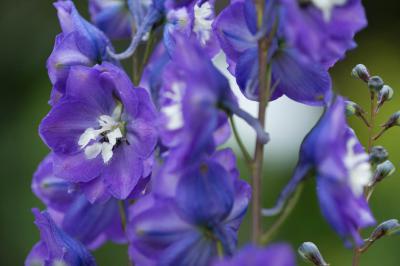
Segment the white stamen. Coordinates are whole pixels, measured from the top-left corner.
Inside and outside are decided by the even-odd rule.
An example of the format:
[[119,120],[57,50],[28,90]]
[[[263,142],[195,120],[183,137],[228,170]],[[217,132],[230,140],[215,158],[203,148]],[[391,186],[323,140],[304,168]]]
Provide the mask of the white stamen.
[[189,20],[189,16],[186,8],[184,7],[174,10],[170,10],[167,15],[167,18],[170,23],[175,26],[173,28],[178,30],[182,29],[187,25]]
[[339,6],[343,5],[348,1],[346,0],[311,0],[314,5],[322,11],[323,15],[325,21],[328,22],[330,21],[332,15],[332,11],[335,6]]
[[213,20],[213,9],[210,3],[206,2],[201,5],[202,6],[195,5],[194,8],[194,26],[193,30],[196,34],[199,39],[201,44],[205,45],[208,40],[210,39]]
[[347,145],[347,153],[344,158],[344,162],[347,169],[349,173],[349,182],[354,194],[358,196],[363,195],[364,187],[369,184],[372,179],[371,167],[369,163],[369,158],[366,152],[358,153],[354,152],[354,148],[357,143],[357,138],[353,137],[348,140]]
[[114,110],[112,116],[106,115],[101,115],[98,119],[99,129],[90,128],[86,129],[80,137],[78,141],[78,145],[84,150],[85,155],[87,159],[93,159],[101,154],[104,163],[108,163],[111,159],[113,155],[113,148],[117,143],[119,139],[123,138],[121,127],[123,124],[121,121],[122,109],[122,105],[118,104]]
[[102,149],[102,144],[100,143],[94,143],[94,144],[87,146],[84,151],[87,159],[93,159],[95,158],[101,153]]

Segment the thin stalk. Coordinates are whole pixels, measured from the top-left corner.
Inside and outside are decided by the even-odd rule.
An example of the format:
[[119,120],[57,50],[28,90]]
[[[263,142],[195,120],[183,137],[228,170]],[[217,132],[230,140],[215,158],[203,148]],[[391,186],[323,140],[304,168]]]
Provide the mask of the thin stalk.
[[139,70],[138,72],[139,78],[138,82],[140,82],[141,77],[143,73],[145,66],[147,63],[150,56],[150,54],[153,49],[153,48],[155,41],[155,35],[153,29],[149,34],[149,38],[146,44],[144,55],[142,59],[141,65],[139,66]]
[[[375,92],[371,91],[370,94],[370,117],[368,135],[368,151],[370,154],[374,142],[377,138],[374,137],[374,134],[375,120],[377,112],[377,108],[375,96]],[[362,253],[362,249],[355,247],[353,253],[353,261],[352,265],[355,266],[359,266],[360,262],[360,258]],[[369,201],[369,200],[372,195],[373,190],[366,189],[364,194],[366,195],[366,200]],[[359,232],[362,230],[358,230]]]
[[121,218],[121,222],[123,229],[124,233],[126,230],[126,228],[127,218],[125,205],[123,201],[119,201],[118,203],[120,216]]
[[264,245],[268,243],[272,238],[273,236],[279,229],[290,215],[298,202],[299,199],[303,190],[303,186],[302,184],[297,187],[297,188],[296,192],[288,202],[288,203],[281,214],[278,218],[265,233],[261,236],[260,241],[261,244]]
[[233,116],[231,115],[229,118],[234,136],[239,147],[246,162],[246,163],[250,170],[251,169],[252,159],[250,154],[247,150],[240,136],[235,123]]
[[[264,144],[258,139],[256,143],[252,172],[252,187],[253,191],[252,200],[252,240],[255,244],[262,231],[261,224],[261,194],[262,186],[261,182],[263,169],[264,153]],[[265,128],[265,124],[266,110],[270,93],[271,81],[271,69],[267,65],[267,58],[268,40],[264,39],[259,42],[259,60],[260,64],[259,79],[259,97],[258,120],[262,127]]]
[[389,127],[385,126],[378,134],[373,137],[373,141],[375,141],[381,137],[386,131],[387,129],[388,131]]

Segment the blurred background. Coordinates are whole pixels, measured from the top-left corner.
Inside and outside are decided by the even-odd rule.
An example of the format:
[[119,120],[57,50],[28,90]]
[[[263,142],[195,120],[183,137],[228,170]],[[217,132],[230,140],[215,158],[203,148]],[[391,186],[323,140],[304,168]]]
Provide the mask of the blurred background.
[[[55,36],[60,31],[52,2],[45,0],[17,0],[9,1],[1,0],[0,5],[0,76],[1,95],[0,114],[2,118],[0,134],[1,146],[0,154],[1,170],[0,203],[0,265],[21,265],[32,246],[39,238],[30,209],[35,206],[44,207],[30,191],[31,177],[38,164],[48,151],[37,134],[37,128],[41,119],[49,110],[47,103],[51,87],[45,67],[46,60],[52,49]],[[357,35],[358,48],[348,53],[347,58],[335,66],[332,70],[335,91],[348,97],[368,110],[369,96],[367,88],[360,82],[350,77],[350,71],[355,64],[362,63],[367,65],[373,74],[379,74],[395,91],[395,97],[381,112],[378,119],[379,123],[385,121],[389,115],[400,109],[400,96],[397,90],[400,86],[400,2],[395,0],[378,1],[364,0],[370,26]],[[284,98],[271,104],[267,115],[267,126],[273,140],[266,148],[265,173],[263,183],[263,205],[268,207],[272,205],[280,190],[289,179],[296,162],[298,150],[302,139],[320,117],[321,109],[303,106]],[[304,241],[312,241],[316,243],[329,263],[340,266],[351,265],[352,251],[344,248],[343,243],[329,227],[321,216],[316,198],[314,181],[310,180],[306,185],[298,205],[276,236],[274,241],[289,241],[295,249]],[[371,200],[371,206],[376,218],[379,222],[392,218],[400,218],[400,172],[390,177],[379,185]],[[400,265],[399,236],[381,240],[362,256],[361,265],[370,266],[393,266]],[[126,256],[126,248],[108,244],[94,253],[100,266],[127,265]],[[395,128],[390,131],[376,143],[386,146],[390,153],[390,159],[400,169],[400,129]],[[363,124],[355,118],[351,118],[350,123],[363,143],[367,142],[367,131]],[[240,234],[241,245],[248,236],[248,221],[246,220]],[[241,105],[252,112],[258,108],[253,104],[242,99]],[[74,1],[85,16],[86,8],[87,1]],[[243,178],[247,178],[248,173],[239,158]],[[264,218],[264,229],[273,222],[273,218]],[[252,135],[251,129],[241,126],[241,133]],[[364,230],[362,236],[367,237],[370,230]],[[235,147],[234,140],[228,144]],[[306,265],[299,259],[299,265]],[[254,144],[248,141],[249,148]]]

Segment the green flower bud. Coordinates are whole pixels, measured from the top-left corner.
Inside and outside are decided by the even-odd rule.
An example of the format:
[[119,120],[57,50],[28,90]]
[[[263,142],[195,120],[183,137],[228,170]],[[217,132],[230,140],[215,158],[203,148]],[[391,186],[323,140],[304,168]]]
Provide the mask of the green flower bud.
[[374,177],[374,183],[379,182],[385,178],[393,174],[395,171],[396,170],[394,165],[393,164],[393,163],[388,160],[387,160],[377,165],[377,166]]
[[381,90],[384,85],[384,82],[381,77],[377,76],[373,76],[369,78],[368,82],[368,86],[371,91],[378,92]]
[[365,113],[363,109],[356,103],[351,101],[346,101],[346,114],[347,116],[356,115],[358,116]]
[[394,94],[394,93],[393,89],[389,86],[385,84],[379,92],[378,97],[378,102],[382,102],[389,101],[391,100]]
[[371,149],[370,158],[370,162],[374,164],[378,164],[383,162],[388,159],[389,155],[388,151],[382,146],[373,146]]
[[353,69],[351,73],[353,77],[360,79],[367,83],[370,77],[370,75],[366,66],[362,64],[357,64]]
[[298,252],[302,258],[306,261],[310,262],[316,266],[329,266],[329,264],[325,262],[325,261],[320,252],[318,248],[314,243],[310,242],[303,242],[298,249]]

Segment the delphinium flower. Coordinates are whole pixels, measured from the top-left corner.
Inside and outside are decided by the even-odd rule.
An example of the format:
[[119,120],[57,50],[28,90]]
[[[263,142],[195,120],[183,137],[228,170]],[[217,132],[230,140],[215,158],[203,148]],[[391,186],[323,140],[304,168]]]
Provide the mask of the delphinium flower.
[[349,1],[347,5],[331,7],[332,17],[325,18],[322,12],[315,7],[315,2],[318,6],[323,1],[297,1],[293,0],[275,1],[267,1],[262,29],[257,29],[255,7],[252,1],[240,1],[234,1],[220,13],[214,24],[214,29],[219,39],[222,50],[226,53],[230,72],[235,75],[237,83],[246,97],[256,101],[258,97],[258,40],[262,35],[267,36],[269,41],[268,60],[271,66],[272,83],[273,89],[271,96],[271,101],[284,95],[296,101],[311,105],[322,105],[330,102],[331,92],[331,79],[326,69],[343,56],[344,52],[354,46],[353,38],[355,33],[365,25],[365,18],[360,1]]
[[[226,154],[216,155],[208,158],[200,159],[195,163],[189,165],[181,164],[181,175],[167,187],[163,186],[157,189],[158,193],[154,193],[141,198],[136,204],[131,207],[130,218],[127,228],[130,241],[130,255],[137,265],[200,265],[208,265],[219,252],[231,256],[236,246],[238,229],[247,208],[250,196],[250,188],[247,183],[237,177],[231,164],[224,165],[222,157],[227,156],[226,152],[222,152]],[[158,186],[162,183],[154,182],[152,186]]]
[[296,265],[294,253],[289,245],[285,244],[273,244],[266,247],[259,247],[251,245],[247,245],[240,250],[231,258],[225,258],[221,260],[217,260],[211,265],[216,266],[294,266]]
[[59,228],[75,239],[79,241],[89,248],[94,249],[102,245],[105,241],[110,240],[119,243],[125,242],[125,235],[123,231],[117,199],[107,199],[103,202],[91,204],[77,185],[56,176],[53,170],[53,155],[49,154],[42,162],[35,173],[32,184],[32,189],[35,194],[47,206],[47,211]]
[[58,16],[62,31],[56,38],[54,49],[51,54],[47,62],[47,66],[50,79],[54,87],[52,94],[51,104],[55,102],[65,93],[65,84],[70,68],[76,65],[92,66],[107,61],[117,64],[114,59],[110,58],[105,50],[112,45],[104,33],[84,19],[77,11],[73,2],[68,0],[64,1],[60,1],[54,3],[58,13]]
[[57,226],[47,212],[41,212],[37,209],[33,210],[35,218],[35,223],[40,232],[41,239],[33,248],[30,252],[25,262],[25,266],[48,265],[56,266],[61,265],[92,266],[96,266],[96,263],[93,257],[85,247],[79,242],[74,239],[59,228]]
[[164,31],[164,40],[165,45],[169,51],[173,51],[175,44],[174,36],[176,33],[185,35],[189,38],[191,37],[197,40],[199,44],[203,47],[209,56],[212,57],[219,51],[219,47],[218,42],[214,33],[212,30],[212,24],[215,18],[214,11],[214,0],[207,1],[201,0],[193,1],[190,5],[168,10],[166,17],[167,17],[167,22]]
[[267,134],[262,130],[258,121],[240,109],[230,88],[228,81],[215,67],[209,58],[204,55],[204,49],[195,41],[176,36],[176,46],[170,62],[166,65],[163,74],[163,83],[160,94],[161,127],[160,132],[163,144],[170,148],[176,148],[186,156],[196,158],[195,154],[200,154],[206,150],[213,150],[215,146],[224,142],[229,135],[229,127],[227,130],[227,117],[226,113],[239,115],[256,130],[257,136],[262,142],[266,142],[268,138]]
[[71,68],[66,85],[64,97],[54,105],[48,115],[42,121],[39,129],[41,137],[54,153],[54,170],[56,175],[74,183],[82,183],[93,197],[88,199],[93,202],[109,194],[119,199],[126,199],[134,190],[150,173],[152,157],[157,141],[157,133],[155,128],[156,114],[155,109],[147,92],[140,88],[134,88],[130,80],[122,70],[108,62],[92,67],[78,66]]
[[275,209],[264,210],[264,214],[269,215],[280,211],[286,200],[293,192],[299,183],[305,179],[309,171],[315,169],[317,180],[317,193],[322,213],[333,228],[349,245],[349,238],[353,238],[355,245],[361,245],[363,241],[359,234],[358,229],[374,225],[375,221],[364,196],[364,189],[372,180],[372,174],[368,155],[363,148],[352,129],[347,125],[345,115],[345,102],[340,96],[330,105],[317,125],[306,138],[301,146],[299,160],[292,179],[282,192]]
[[111,39],[125,39],[131,37],[135,21],[131,13],[129,8],[128,1],[122,0],[89,0],[89,10],[93,23],[101,30]]

